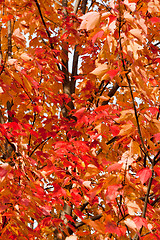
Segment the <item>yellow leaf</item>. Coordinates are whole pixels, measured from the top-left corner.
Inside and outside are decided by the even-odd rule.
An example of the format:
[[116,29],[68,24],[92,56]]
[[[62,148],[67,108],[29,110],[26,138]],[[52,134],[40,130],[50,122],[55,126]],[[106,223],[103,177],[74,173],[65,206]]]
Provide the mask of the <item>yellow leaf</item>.
[[32,90],[32,87],[30,83],[27,79],[27,78],[24,77],[23,80],[25,86],[29,92]]
[[101,123],[99,124],[94,128],[98,131],[98,134],[102,133],[101,132],[102,123]]
[[82,19],[81,25],[80,25],[79,29],[86,29],[87,31],[90,30],[94,29],[99,23],[100,21],[100,13],[96,12],[90,12],[86,14],[79,18]]
[[34,59],[26,53],[22,53],[20,57],[25,61],[29,61]]
[[21,78],[19,74],[15,72],[14,72],[13,76],[16,81],[22,85],[23,85],[22,79]]
[[65,240],[78,240],[77,236],[68,236],[70,237],[66,237]]
[[133,125],[131,124],[125,124],[124,126],[123,124],[121,131],[120,129],[119,135],[122,136],[126,135],[131,134],[132,131],[133,133]]
[[103,234],[105,232],[104,225],[102,225],[99,221],[98,224],[96,222],[89,219],[84,219],[83,222],[92,227],[96,230]]
[[131,140],[130,147],[130,151],[132,155],[137,154],[140,156],[141,156],[141,153],[139,145],[136,141]]
[[140,45],[134,41],[134,39],[132,39],[131,41],[130,39],[130,43],[127,47],[128,53],[130,56],[130,51],[132,53],[134,58],[137,60],[139,56],[137,52],[138,50],[142,50],[143,48],[144,47]]
[[158,131],[160,131],[160,122],[158,120],[154,119],[153,121],[154,125],[158,128]]
[[115,120],[117,123],[121,123],[120,122],[125,120],[126,121],[130,119],[134,116],[134,110],[132,109],[129,109],[121,111],[121,115],[120,118],[116,118]]
[[133,155],[129,152],[131,151],[127,151],[123,153],[121,159],[118,163],[123,163],[123,164],[122,168],[125,169],[129,167],[127,166],[129,166],[136,160],[131,156]]
[[138,29],[132,29],[128,32],[131,32],[129,33],[138,39],[138,40],[142,40],[142,30]]
[[141,27],[145,34],[147,34],[147,27],[145,23],[145,19],[141,18],[138,20],[139,27],[140,26]]
[[101,64],[101,65],[94,69],[91,73],[92,74],[99,76],[105,74],[108,69],[108,65],[106,64]]
[[99,99],[106,101],[107,101],[111,98],[109,96],[105,97],[106,96],[100,96]]
[[24,48],[26,44],[26,40],[24,36],[21,32],[19,28],[18,28],[13,32],[13,36],[12,34],[14,40],[17,44],[22,45]]
[[136,9],[136,3],[131,3],[127,1],[129,0],[126,0],[122,3],[125,4],[133,13]]
[[126,203],[128,209],[128,213],[133,216],[137,214],[137,213],[141,213],[141,210],[137,203],[135,201],[131,201],[127,200]]
[[136,229],[136,225],[133,220],[132,220],[128,218],[124,221],[126,225],[135,231],[136,231],[137,227]]
[[2,79],[4,83],[10,86],[10,85],[12,81],[11,77],[10,77],[6,74],[2,74],[1,77],[1,81]]
[[6,62],[10,65],[14,65],[17,61],[17,59],[10,59]]
[[135,20],[131,14],[127,11],[124,12],[124,17],[128,22],[132,22],[135,21]]

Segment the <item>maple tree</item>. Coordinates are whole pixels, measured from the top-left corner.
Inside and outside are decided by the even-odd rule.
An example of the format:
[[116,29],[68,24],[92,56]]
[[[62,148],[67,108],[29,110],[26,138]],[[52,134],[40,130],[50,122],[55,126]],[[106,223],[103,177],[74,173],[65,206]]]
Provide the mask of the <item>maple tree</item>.
[[160,239],[160,216],[159,212],[160,202],[160,106],[159,102],[160,72],[160,34],[160,0],[129,0],[93,1],[81,0],[72,1],[62,0],[0,0],[0,105],[0,151],[0,239],[64,239],[68,240],[87,239],[122,239],[139,240]]

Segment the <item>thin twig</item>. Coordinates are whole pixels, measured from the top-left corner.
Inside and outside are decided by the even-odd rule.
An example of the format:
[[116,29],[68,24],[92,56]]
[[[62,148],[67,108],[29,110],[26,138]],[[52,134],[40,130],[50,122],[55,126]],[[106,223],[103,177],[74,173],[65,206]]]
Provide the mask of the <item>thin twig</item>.
[[119,41],[121,53],[121,56],[123,68],[126,73],[125,72],[125,76],[127,80],[129,87],[132,100],[133,106],[134,111],[137,125],[138,131],[140,138],[144,151],[146,155],[150,161],[151,162],[152,162],[149,156],[146,148],[144,143],[141,131],[139,122],[138,117],[137,111],[134,98],[132,90],[130,78],[129,79],[128,73],[129,73],[126,68],[124,59],[123,55],[123,51],[121,39],[121,28],[122,24],[121,26],[122,21],[121,17],[120,4],[120,0],[119,2]]
[[50,44],[51,49],[54,49],[53,46],[52,42],[50,42],[50,34],[45,22],[42,14],[40,6],[37,0],[34,0],[34,2],[35,2],[39,12],[41,19],[46,31]]
[[[35,123],[37,114],[35,112],[34,114],[34,118],[32,124],[32,129]],[[31,133],[30,133],[28,145],[30,148],[31,141],[31,137],[32,137]],[[28,154],[29,156],[29,152],[28,150]]]
[[[88,218],[93,221],[100,219],[102,216],[102,214],[101,214]],[[82,220],[82,222],[77,222],[74,226],[75,228],[79,228],[81,226],[85,225],[86,223],[85,224]]]
[[[47,27],[42,14],[40,6],[37,0],[34,0],[34,2],[35,2],[39,12],[41,19],[46,31],[48,38],[50,46],[50,47],[53,51],[54,47],[51,39],[50,33]],[[60,67],[57,62],[57,66],[60,71]],[[53,54],[56,59],[56,56],[54,52]]]
[[88,7],[87,14],[91,8],[96,1],[97,0],[92,0],[90,6]]
[[[128,215],[123,214],[122,209],[121,211],[121,206],[118,202],[116,198],[116,201],[121,215],[123,219]],[[132,240],[132,238],[131,238],[128,226],[125,224],[126,228],[127,228],[127,232],[130,240]],[[117,224],[120,222],[119,220]]]
[[81,0],[76,0],[74,7],[74,14],[76,14],[78,10],[78,8],[80,4]]
[[[143,148],[145,154],[151,162],[152,164],[152,175],[149,181],[147,189],[147,193],[146,194],[143,208],[142,217],[145,218],[147,209],[148,200],[151,188],[153,177],[154,172],[153,170],[154,164],[154,160],[152,161],[149,156],[146,148],[144,144],[143,138],[142,136],[139,122],[138,117],[137,111],[134,99],[133,93],[132,91],[130,78],[129,77],[127,72],[125,75],[125,76],[127,80],[129,87],[132,100],[133,106],[134,111],[137,125],[138,131]],[[123,56],[123,52],[121,40],[121,24],[122,20],[121,17],[120,0],[119,1],[119,42],[120,46],[121,54],[122,63],[124,71],[128,70],[126,69],[124,60]],[[139,231],[139,234],[136,234],[135,235],[133,239],[133,240],[137,240],[139,239],[139,235],[142,231],[143,227],[143,225]]]
[[[80,210],[81,212],[85,210],[84,209],[88,206],[89,202],[85,202],[81,207]],[[73,218],[74,222],[77,218],[77,215],[76,214]]]
[[48,137],[48,138],[44,140],[35,147],[29,156],[30,158],[34,153],[42,144],[47,142],[51,137]]
[[[145,218],[146,214],[148,201],[149,197],[149,195],[151,188],[153,178],[153,174],[154,172],[152,169],[152,175],[150,179],[149,180],[148,187],[147,188],[147,192],[145,198],[143,210],[142,214],[142,218]],[[140,235],[141,235],[143,227],[144,226],[142,226],[139,231],[139,233],[139,234],[136,234],[135,235],[133,239],[134,240],[139,240],[139,236],[140,233]]]
[[151,204],[151,206],[154,206],[160,199],[160,194]]
[[[112,88],[107,95],[109,95],[107,96],[111,98],[113,95],[114,97],[114,95],[118,89],[119,87],[118,83],[116,82],[113,86]],[[103,100],[102,105],[107,105],[109,101],[108,99],[107,101],[104,101]]]
[[159,104],[159,108],[156,119],[158,120],[160,115],[160,106]]

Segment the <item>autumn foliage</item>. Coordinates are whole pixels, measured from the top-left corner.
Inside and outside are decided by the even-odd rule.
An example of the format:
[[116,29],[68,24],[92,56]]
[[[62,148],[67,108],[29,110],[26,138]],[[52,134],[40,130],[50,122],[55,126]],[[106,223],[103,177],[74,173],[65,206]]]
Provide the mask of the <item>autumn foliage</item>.
[[0,239],[17,239],[76,240],[81,239],[110,240],[149,240],[160,240],[160,91],[160,0],[125,0],[97,1],[77,0],[73,1],[61,0],[0,0]]

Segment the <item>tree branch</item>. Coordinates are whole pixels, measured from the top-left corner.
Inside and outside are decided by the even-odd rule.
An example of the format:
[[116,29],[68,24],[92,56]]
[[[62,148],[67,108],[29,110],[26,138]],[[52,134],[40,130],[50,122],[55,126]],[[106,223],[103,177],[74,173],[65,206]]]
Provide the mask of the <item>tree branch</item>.
[[12,37],[11,24],[11,20],[9,20],[8,23],[8,59],[10,59],[12,54]]
[[80,4],[81,0],[76,0],[74,7],[74,14],[76,14],[78,10],[78,8]]
[[[144,144],[143,138],[142,136],[139,122],[138,117],[137,111],[134,99],[133,93],[132,91],[130,77],[129,79],[128,73],[127,69],[126,68],[123,56],[123,52],[121,40],[121,33],[122,21],[121,17],[120,0],[119,1],[119,42],[120,46],[121,56],[122,61],[123,69],[125,72],[127,71],[125,74],[125,76],[127,80],[129,87],[132,100],[133,106],[134,111],[137,125],[138,131],[143,148],[145,154],[152,163],[152,175],[149,181],[147,189],[147,193],[146,194],[143,208],[142,217],[145,218],[147,209],[148,200],[151,188],[153,177],[154,172],[153,169],[154,165],[154,161],[151,161],[150,157],[149,156],[146,148]],[[132,240],[137,240],[139,239],[139,235],[137,233]],[[141,234],[143,227],[143,225],[139,231],[139,234]]]
[[0,26],[0,66],[2,66],[3,55],[2,54],[2,43],[1,36],[2,26]]
[[120,49],[121,53],[120,51],[122,62],[123,68],[126,73],[125,72],[125,76],[127,80],[129,87],[132,100],[133,106],[134,111],[137,125],[138,131],[140,138],[143,148],[144,151],[146,155],[150,161],[151,162],[152,162],[148,154],[146,147],[145,147],[141,131],[139,122],[138,117],[137,111],[135,103],[133,94],[132,90],[131,83],[130,79],[128,75],[129,72],[125,65],[125,63],[123,55],[123,51],[121,39],[121,32],[122,22],[121,15],[120,4],[120,0],[119,2],[119,39]]
[[76,51],[77,47],[77,44],[74,49],[73,63],[72,67],[71,82],[71,94],[75,92],[75,76],[77,76],[78,64],[78,59],[79,57],[77,49]]
[[[117,224],[123,219],[125,219],[126,216],[128,216],[128,214],[125,215],[125,213],[124,215],[121,209],[121,204],[118,203],[117,198],[116,200],[120,213],[122,217],[122,219],[120,221],[119,220]],[[127,225],[125,224],[126,229],[127,227],[127,232],[130,240],[132,240],[132,238],[131,238],[129,230]]]
[[[32,129],[35,123],[37,114],[35,113],[34,112],[34,116],[32,124]],[[30,149],[31,142],[31,138],[32,136],[30,132],[29,139],[28,146]],[[28,150],[28,154],[29,156],[29,152]]]
[[[50,33],[47,27],[42,14],[40,6],[37,0],[34,0],[34,2],[35,2],[39,12],[42,22],[45,28],[45,30],[47,34],[50,46],[50,47],[53,51],[54,47],[54,46],[51,40]],[[60,71],[60,67],[57,62],[57,66]],[[56,59],[55,53],[53,53],[53,54]],[[44,41],[45,42],[43,38],[42,37],[42,41]]]
[[151,204],[151,206],[154,206],[160,199],[160,194]]
[[[143,210],[142,214],[142,218],[145,218],[146,214],[148,201],[151,188],[153,178],[153,174],[154,172],[152,168],[152,175],[150,179],[149,180],[148,187],[147,188],[147,192],[145,198]],[[137,234],[136,234],[133,239],[134,240],[139,240],[139,235]],[[142,233],[143,225],[139,231],[139,234],[141,234]]]
[[29,157],[31,157],[34,153],[42,144],[47,142],[51,137],[48,137],[48,138],[44,140],[35,147],[31,153],[30,155],[29,153]]
[[[102,214],[101,214],[88,218],[93,221],[100,219],[102,216]],[[79,222],[74,225],[75,228],[78,228],[86,224],[86,222],[85,224],[82,220],[82,222]]]
[[86,11],[87,1],[88,0],[82,0],[82,12],[84,15]]
[[[118,89],[119,87],[118,83],[116,82],[113,87],[109,92],[107,95],[111,98],[113,95],[114,97],[114,95]],[[103,105],[107,105],[109,101],[108,99],[107,101],[103,101],[102,104]]]
[[34,2],[35,2],[39,12],[42,22],[45,28],[45,30],[47,34],[50,44],[51,49],[54,49],[53,44],[50,40],[50,34],[45,22],[42,14],[40,6],[37,0],[34,0]]

